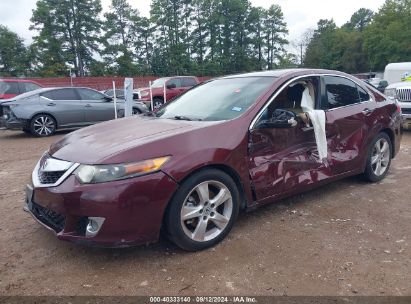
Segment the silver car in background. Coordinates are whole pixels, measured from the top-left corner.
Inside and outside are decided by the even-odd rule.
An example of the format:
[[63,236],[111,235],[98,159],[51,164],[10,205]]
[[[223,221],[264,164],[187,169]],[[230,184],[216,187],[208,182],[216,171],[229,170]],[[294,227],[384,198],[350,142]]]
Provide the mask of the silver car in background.
[[[88,88],[79,88],[68,87],[64,88],[44,88],[17,96],[12,99],[2,101],[0,109],[0,126],[13,130],[22,130],[35,136],[41,137],[50,136],[54,134],[56,130],[78,128],[105,121],[111,120],[115,118],[114,104],[112,98],[95,90]],[[133,102],[133,114],[141,114],[148,111],[147,107],[141,102]],[[117,101],[117,111],[118,117],[124,117],[125,102],[121,99]]]

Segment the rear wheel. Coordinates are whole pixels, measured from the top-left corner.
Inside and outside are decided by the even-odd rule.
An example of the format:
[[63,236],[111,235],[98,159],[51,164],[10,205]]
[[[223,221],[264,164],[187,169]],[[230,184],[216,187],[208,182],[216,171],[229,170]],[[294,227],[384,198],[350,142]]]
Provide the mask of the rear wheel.
[[54,119],[54,118],[47,114],[40,114],[38,115],[37,115],[31,120],[30,125],[30,131],[32,135],[39,137],[45,137],[50,136],[54,134],[56,130],[56,123]]
[[235,183],[228,175],[221,171],[217,170],[205,170],[194,175],[184,182],[170,203],[165,219],[167,232],[169,237],[176,245],[185,250],[190,251],[195,251],[204,249],[215,245],[223,239],[230,231],[237,217],[239,210],[239,197],[238,190]]
[[388,173],[390,166],[391,162],[392,150],[392,145],[391,141],[389,137],[386,133],[381,133],[376,136],[371,145],[368,155],[366,168],[364,174],[367,180],[372,182],[376,182],[380,181],[385,178]]
[[138,115],[143,113],[137,108],[133,108],[132,112],[133,114],[134,115]]

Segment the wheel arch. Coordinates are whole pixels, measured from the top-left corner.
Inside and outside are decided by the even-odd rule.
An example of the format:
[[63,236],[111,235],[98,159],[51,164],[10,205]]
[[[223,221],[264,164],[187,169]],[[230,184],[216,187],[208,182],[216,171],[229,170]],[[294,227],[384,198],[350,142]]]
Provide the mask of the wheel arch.
[[236,185],[239,192],[240,200],[240,209],[245,209],[247,205],[245,192],[244,189],[244,185],[239,174],[236,171],[236,170],[229,166],[225,164],[208,164],[201,167],[197,168],[191,172],[180,181],[179,180],[179,184],[183,183],[185,181],[195,174],[196,174],[202,171],[207,170],[214,169],[219,170],[225,173],[232,178]]
[[58,121],[54,115],[48,112],[41,111],[41,112],[36,113],[31,116],[28,120],[28,124],[30,125],[32,120],[37,116],[40,115],[47,115],[51,117],[54,121],[56,125],[56,130],[57,130],[59,126]]
[[393,158],[395,154],[396,156],[395,145],[395,136],[394,131],[390,129],[391,128],[381,129],[380,133],[384,133],[387,134],[390,139],[391,143],[391,149],[392,147],[391,153],[391,157]]
[[[247,201],[244,189],[243,183],[238,173],[234,169],[227,165],[223,164],[208,164],[196,169],[191,172],[181,180],[177,183],[180,185],[192,176],[202,171],[213,169],[219,170],[225,173],[232,178],[236,185],[239,192],[240,202],[240,210],[244,210],[247,206]],[[164,225],[164,221],[170,207],[170,203],[173,199],[179,189],[178,187],[168,201],[162,216],[162,225]]]

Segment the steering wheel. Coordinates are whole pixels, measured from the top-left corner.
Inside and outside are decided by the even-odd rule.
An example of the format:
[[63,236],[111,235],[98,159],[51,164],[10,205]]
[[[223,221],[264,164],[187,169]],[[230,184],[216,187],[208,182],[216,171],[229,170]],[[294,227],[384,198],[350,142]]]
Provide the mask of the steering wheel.
[[297,124],[297,114],[291,111],[282,109],[275,109],[273,113],[270,122],[275,124],[279,127],[295,127]]

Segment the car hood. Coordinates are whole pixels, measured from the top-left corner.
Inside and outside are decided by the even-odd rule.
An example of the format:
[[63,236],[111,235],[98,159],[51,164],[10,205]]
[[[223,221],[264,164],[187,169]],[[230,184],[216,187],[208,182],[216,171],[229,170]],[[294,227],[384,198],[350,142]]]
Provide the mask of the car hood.
[[165,149],[171,145],[168,144],[161,145],[161,141],[168,142],[175,136],[180,136],[185,133],[204,128],[217,123],[213,122],[179,121],[175,120],[146,117],[131,117],[111,121],[84,128],[67,135],[62,139],[51,146],[48,152],[54,157],[60,159],[83,164],[100,164],[117,163],[134,161],[171,154],[171,153]]
[[138,92],[145,91],[147,90],[151,90],[150,89],[149,87],[142,87],[144,88],[139,88],[134,91]]
[[399,88],[407,87],[411,87],[411,81],[403,81],[405,82],[400,82],[394,83],[389,85],[386,89]]

